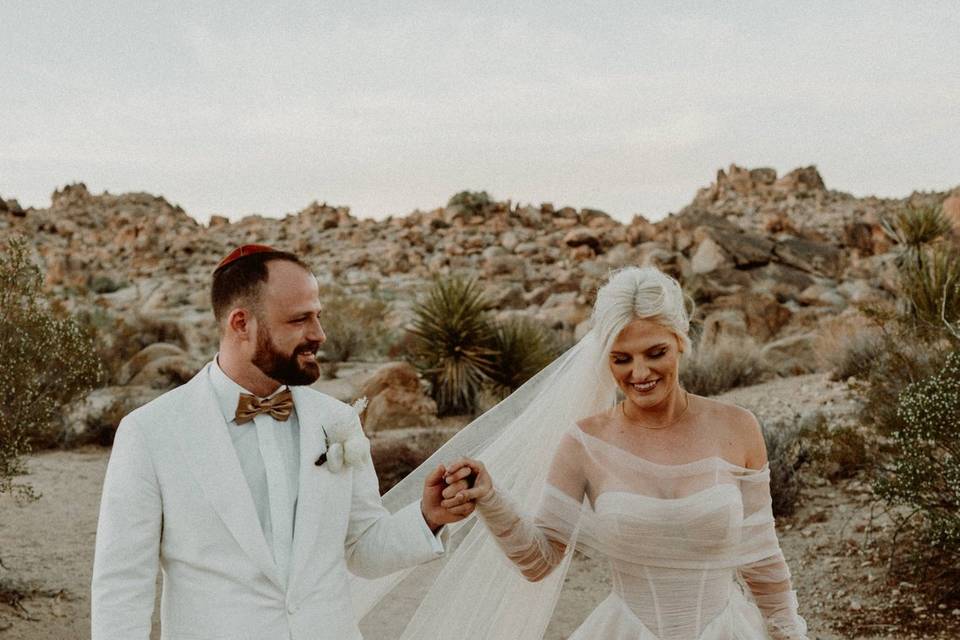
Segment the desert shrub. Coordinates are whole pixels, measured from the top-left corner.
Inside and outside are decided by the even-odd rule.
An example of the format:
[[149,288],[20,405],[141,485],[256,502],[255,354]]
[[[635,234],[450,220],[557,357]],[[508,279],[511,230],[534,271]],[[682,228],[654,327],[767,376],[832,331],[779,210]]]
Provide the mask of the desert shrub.
[[853,389],[860,395],[861,405],[859,415],[860,423],[886,437],[901,427],[901,421],[897,411],[897,397],[908,385],[932,375],[943,363],[948,350],[943,340],[916,335],[909,327],[905,327],[896,320],[885,321],[882,334],[879,339],[881,346],[868,366],[862,367],[862,374],[853,384]]
[[517,389],[556,358],[560,352],[559,342],[550,330],[534,320],[523,317],[513,317],[496,325],[494,333],[495,367],[491,377],[500,394],[504,396]]
[[410,347],[410,361],[428,381],[440,415],[471,413],[475,410],[477,396],[482,387],[493,378],[497,351],[493,348],[495,332],[488,315],[490,305],[476,281],[456,276],[436,280],[423,301],[414,306],[415,318],[410,332],[413,337]]
[[86,334],[92,339],[97,354],[105,369],[104,384],[120,384],[119,374],[124,365],[136,354],[149,345],[160,342],[172,344],[186,350],[187,340],[182,329],[175,320],[139,314],[129,317],[115,315],[104,309],[96,308],[77,311],[76,320]]
[[831,328],[831,334],[818,338],[818,353],[826,370],[830,372],[831,379],[835,381],[853,378],[864,378],[870,374],[878,359],[882,357],[885,346],[885,339],[875,329],[858,327],[853,331],[836,334],[836,328]]
[[802,485],[800,471],[809,458],[802,435],[803,429],[801,421],[794,419],[762,424],[762,431],[766,447],[770,472],[770,487],[773,513],[777,517],[793,515],[799,505]]
[[322,348],[322,358],[327,375],[331,377],[335,376],[338,364],[354,358],[369,355],[379,355],[386,351],[389,332],[384,325],[384,318],[389,312],[389,304],[376,295],[369,297],[349,294],[339,288],[330,288],[320,293],[324,309],[321,321],[327,339]]
[[[931,551],[951,557],[954,568],[960,558],[960,349],[949,354],[943,367],[929,378],[909,385],[899,396],[897,406],[902,426],[892,434],[895,450],[891,464],[876,484],[876,493],[890,505],[906,507],[907,511],[900,524],[913,523],[922,540]],[[952,588],[960,588],[960,580]],[[952,579],[959,580],[955,572]]]
[[801,434],[807,458],[819,476],[833,481],[852,477],[869,466],[870,460],[867,439],[861,431],[849,425],[830,426],[826,417],[820,413],[816,413],[801,422]]
[[3,355],[3,365],[0,369],[0,465],[0,493],[11,492],[24,497],[32,495],[29,486],[14,483],[13,477],[24,472],[21,456],[29,450],[31,441],[47,436],[54,419],[63,405],[99,384],[104,376],[104,370],[88,333],[69,315],[58,311],[43,291],[41,271],[31,261],[27,244],[23,239],[15,238],[8,242],[7,252],[0,253],[0,350]]
[[461,191],[450,198],[447,205],[449,207],[455,207],[459,206],[472,215],[479,215],[483,213],[484,208],[492,203],[492,197],[485,191],[474,192],[470,191]]
[[117,282],[108,276],[102,275],[98,275],[91,278],[89,285],[90,291],[100,294],[112,293],[124,287],[122,282]]
[[734,388],[755,384],[769,377],[771,373],[762,357],[760,348],[751,340],[722,336],[711,344],[694,349],[694,353],[682,362],[680,374],[681,383],[686,390],[699,395],[712,396]]

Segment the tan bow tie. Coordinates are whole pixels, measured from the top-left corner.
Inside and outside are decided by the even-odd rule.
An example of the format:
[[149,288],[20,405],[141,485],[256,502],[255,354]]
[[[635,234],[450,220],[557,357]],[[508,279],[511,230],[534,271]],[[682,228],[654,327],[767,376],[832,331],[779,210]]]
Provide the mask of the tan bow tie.
[[252,421],[257,414],[266,413],[278,421],[286,421],[290,416],[294,406],[292,394],[289,388],[269,398],[261,400],[252,395],[244,394],[240,395],[234,421],[239,425]]

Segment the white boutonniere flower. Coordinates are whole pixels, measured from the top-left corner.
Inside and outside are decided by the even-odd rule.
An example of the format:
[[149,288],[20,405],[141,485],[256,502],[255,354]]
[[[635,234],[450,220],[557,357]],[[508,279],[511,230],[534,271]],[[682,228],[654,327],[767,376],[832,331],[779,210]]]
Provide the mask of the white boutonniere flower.
[[[327,443],[326,459],[329,466],[329,470],[335,473],[348,466],[360,465],[370,460],[370,443],[361,430],[355,427],[355,423],[351,418],[332,424],[326,429]],[[351,406],[358,416],[366,406],[366,398],[361,398]]]

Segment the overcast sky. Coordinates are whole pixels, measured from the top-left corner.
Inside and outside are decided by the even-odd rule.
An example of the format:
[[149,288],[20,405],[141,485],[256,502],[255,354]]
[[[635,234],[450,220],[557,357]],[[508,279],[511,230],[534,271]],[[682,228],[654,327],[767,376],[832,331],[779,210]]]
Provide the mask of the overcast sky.
[[600,208],[624,220],[639,212],[654,220],[683,206],[726,165],[772,166],[780,172],[816,163],[829,187],[863,195],[899,196],[960,185],[960,5],[954,0],[939,2],[460,2],[136,2],[5,0],[0,3],[0,196],[19,198],[23,205],[47,206],[54,187],[83,180],[93,192],[149,191],[180,205],[201,221],[218,212],[234,219],[253,213],[278,216],[301,209],[314,199],[348,206],[359,216],[381,217],[441,206],[458,190],[486,190],[501,200]]

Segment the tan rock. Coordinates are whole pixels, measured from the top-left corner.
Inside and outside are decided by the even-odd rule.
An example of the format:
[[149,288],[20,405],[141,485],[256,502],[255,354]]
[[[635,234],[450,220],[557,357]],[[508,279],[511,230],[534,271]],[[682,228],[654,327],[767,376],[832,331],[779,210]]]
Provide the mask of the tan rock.
[[437,410],[436,403],[424,393],[416,370],[407,363],[391,363],[379,369],[360,391],[360,396],[367,398],[368,404],[361,417],[365,428],[369,433],[385,429],[419,426],[427,426],[435,423]]
[[188,381],[199,371],[202,366],[198,361],[188,355],[184,354],[160,357],[152,360],[145,364],[130,380],[129,385],[166,390],[174,388]]
[[732,262],[721,248],[713,239],[708,237],[699,244],[691,259],[691,269],[694,274],[703,274],[712,272],[719,268],[727,265],[732,266]]
[[785,337],[766,344],[761,351],[762,356],[769,366],[780,375],[785,376],[801,375],[816,371],[819,360],[816,349],[816,344],[818,337],[816,333],[804,333],[802,334]]
[[117,375],[119,384],[129,384],[132,379],[147,365],[152,361],[168,357],[186,357],[187,353],[183,349],[176,345],[163,342],[157,342],[149,345],[138,352],[123,365]]

